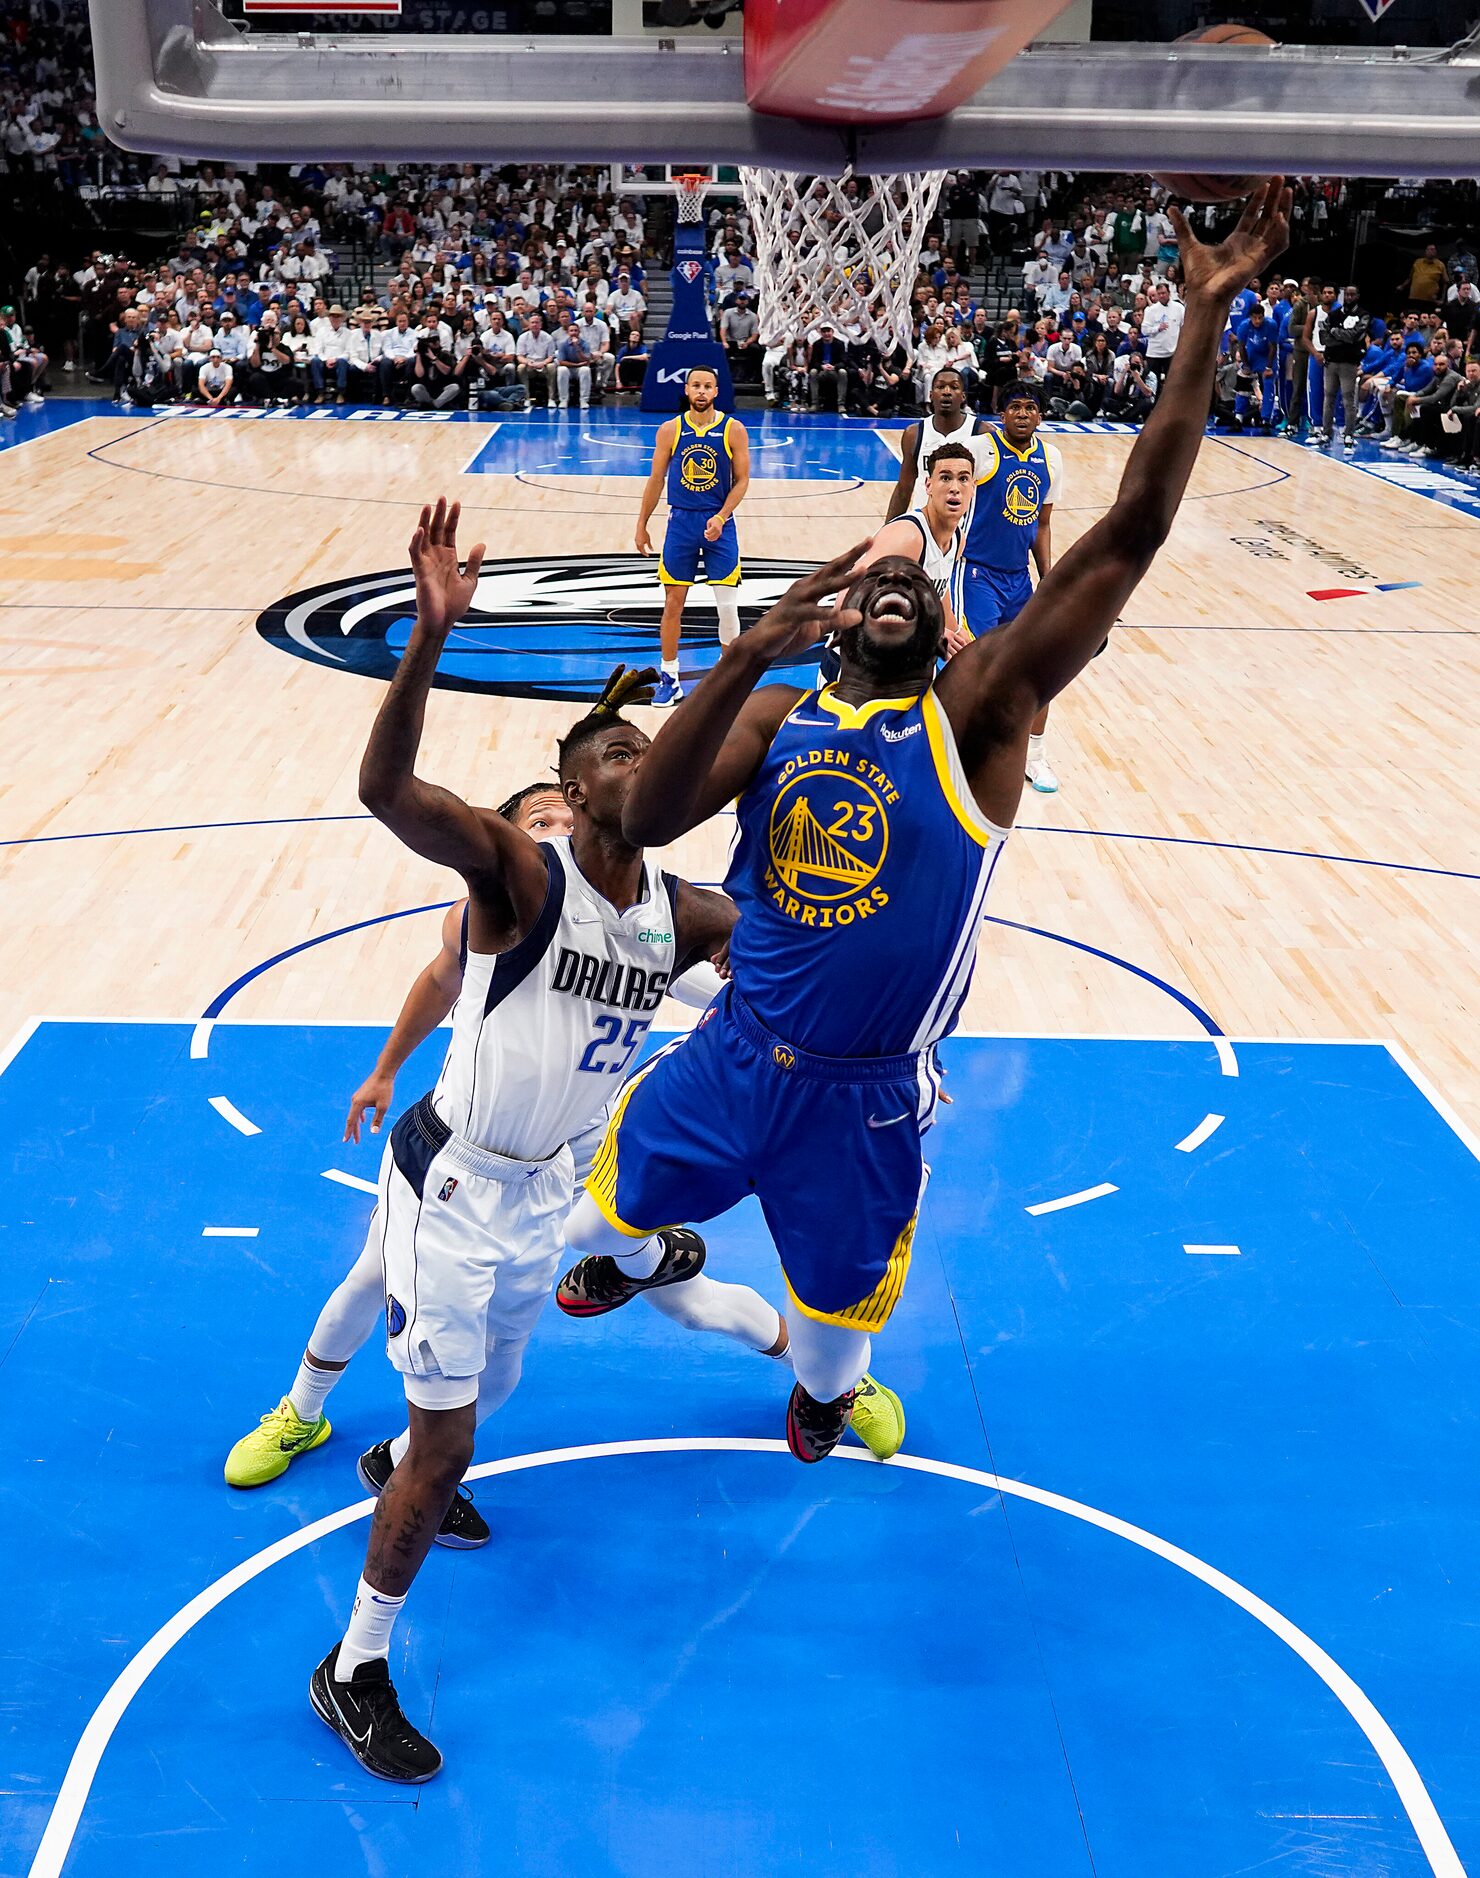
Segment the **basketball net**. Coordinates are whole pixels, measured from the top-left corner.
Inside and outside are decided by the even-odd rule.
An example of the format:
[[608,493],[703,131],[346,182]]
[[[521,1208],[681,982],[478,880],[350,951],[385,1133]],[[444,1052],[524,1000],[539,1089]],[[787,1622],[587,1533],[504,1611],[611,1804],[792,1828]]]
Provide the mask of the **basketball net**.
[[739,173],[745,207],[750,218],[761,340],[767,347],[792,342],[815,330],[825,318],[843,338],[869,337],[886,358],[897,345],[913,357],[912,295],[925,228],[936,207],[945,177],[944,170],[854,179],[851,170],[837,178],[742,166]]

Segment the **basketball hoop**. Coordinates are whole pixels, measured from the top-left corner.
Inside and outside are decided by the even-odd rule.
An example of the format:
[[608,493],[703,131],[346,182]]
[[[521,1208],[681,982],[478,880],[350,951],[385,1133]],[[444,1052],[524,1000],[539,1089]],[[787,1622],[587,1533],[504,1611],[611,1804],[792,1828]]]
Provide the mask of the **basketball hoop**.
[[751,223],[762,342],[770,346],[796,339],[826,318],[844,335],[863,333],[886,357],[897,346],[913,357],[912,293],[925,229],[939,199],[946,172],[939,170],[856,179],[849,169],[838,178],[742,166],[739,180]]
[[677,200],[677,222],[682,225],[700,224],[703,219],[703,199],[713,180],[709,175],[695,172],[682,172],[674,175],[673,179]]

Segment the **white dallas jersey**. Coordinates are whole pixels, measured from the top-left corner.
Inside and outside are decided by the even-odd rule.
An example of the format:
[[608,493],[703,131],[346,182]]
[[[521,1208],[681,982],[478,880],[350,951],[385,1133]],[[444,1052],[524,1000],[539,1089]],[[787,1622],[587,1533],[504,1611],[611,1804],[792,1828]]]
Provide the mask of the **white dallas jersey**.
[[989,432],[972,433],[978,420],[974,413],[968,411],[965,422],[952,433],[943,433],[935,427],[933,416],[928,414],[921,420],[919,444],[916,455],[917,473],[911,504],[914,509],[922,508],[927,498],[926,480],[928,460],[935,450],[945,443],[963,444],[971,451],[975,466],[975,480],[980,479],[991,467]]
[[675,965],[675,877],[644,865],[641,896],[634,907],[619,913],[586,880],[573,860],[568,837],[543,842],[550,876],[544,906],[529,933],[511,950],[495,956],[465,948],[463,987],[453,1015],[453,1035],[432,1099],[437,1113],[456,1134],[484,1149],[526,1161],[546,1159],[595,1120],[628,1070],[659,1008]]
[[949,601],[956,622],[962,619],[962,590],[965,545],[969,515],[963,517],[944,548],[940,547],[922,506],[908,511],[898,519],[914,524],[922,537],[923,545],[919,563],[939,594]]

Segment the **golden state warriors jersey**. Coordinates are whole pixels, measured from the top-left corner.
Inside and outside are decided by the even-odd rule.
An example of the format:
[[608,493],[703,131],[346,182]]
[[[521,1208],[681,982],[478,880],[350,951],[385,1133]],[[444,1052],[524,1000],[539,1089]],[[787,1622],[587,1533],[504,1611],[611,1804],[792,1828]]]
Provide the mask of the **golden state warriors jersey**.
[[673,452],[668,469],[667,498],[670,509],[685,509],[718,512],[728,496],[732,482],[730,418],[716,411],[710,413],[710,422],[701,429],[696,427],[692,413],[680,413]]
[[1025,570],[1043,509],[1055,501],[1063,478],[1059,453],[1036,433],[1022,450],[1013,446],[999,430],[989,430],[973,442],[983,448],[983,467],[979,468],[965,551],[966,560],[1002,571]]
[[756,776],[737,804],[738,839],[725,885],[741,914],[730,945],[733,985],[766,1027],[806,1051],[829,1057],[894,1057],[925,1051],[952,1027],[971,980],[985,896],[1008,831],[987,820],[972,797],[949,723],[933,691],[851,707],[828,686],[803,698],[779,729]]

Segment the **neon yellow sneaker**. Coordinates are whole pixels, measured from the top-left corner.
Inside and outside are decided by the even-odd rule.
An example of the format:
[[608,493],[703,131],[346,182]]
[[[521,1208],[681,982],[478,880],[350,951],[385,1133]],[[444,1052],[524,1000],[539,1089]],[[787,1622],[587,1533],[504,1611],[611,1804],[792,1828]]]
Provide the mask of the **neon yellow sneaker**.
[[286,1395],[274,1409],[261,1418],[258,1427],[235,1443],[226,1460],[224,1474],[227,1484],[237,1488],[250,1488],[265,1484],[280,1476],[296,1457],[321,1445],[331,1434],[331,1425],[322,1414],[314,1424],[300,1420]]
[[851,1423],[852,1430],[878,1460],[887,1460],[899,1451],[905,1436],[905,1416],[900,1397],[866,1373],[857,1385]]

